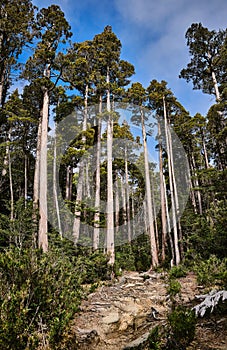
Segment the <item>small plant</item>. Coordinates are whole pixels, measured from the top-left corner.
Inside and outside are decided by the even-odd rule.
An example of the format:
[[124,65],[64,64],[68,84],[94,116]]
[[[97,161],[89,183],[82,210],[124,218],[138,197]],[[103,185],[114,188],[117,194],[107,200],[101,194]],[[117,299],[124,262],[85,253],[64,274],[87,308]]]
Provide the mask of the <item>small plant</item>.
[[178,278],[185,277],[187,273],[186,274],[186,270],[183,266],[179,265],[181,266],[173,266],[170,271],[169,274],[170,278]]
[[148,342],[149,350],[158,350],[162,349],[160,347],[160,343],[161,337],[159,333],[159,328],[158,326],[151,330],[151,331],[148,338]]
[[188,346],[193,340],[195,335],[196,319],[194,311],[191,310],[183,306],[178,306],[168,315],[169,331],[168,338],[167,340],[166,349],[171,350],[185,350]]
[[170,278],[169,281],[169,287],[168,285],[167,291],[170,296],[170,297],[174,297],[178,294],[180,293],[181,289],[181,285],[176,279]]
[[201,284],[205,286],[210,286],[216,283],[223,285],[225,287],[227,283],[227,276],[226,272],[227,266],[227,259],[222,259],[222,260],[218,258],[214,255],[211,255],[209,259],[205,261],[200,261],[194,266],[194,270],[197,275],[197,279],[199,284]]

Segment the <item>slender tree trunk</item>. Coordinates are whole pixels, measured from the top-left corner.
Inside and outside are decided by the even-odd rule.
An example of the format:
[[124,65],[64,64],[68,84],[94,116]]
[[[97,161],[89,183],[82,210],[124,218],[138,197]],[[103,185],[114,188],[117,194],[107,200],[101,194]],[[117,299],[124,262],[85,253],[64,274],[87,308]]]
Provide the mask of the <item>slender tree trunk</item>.
[[28,158],[26,153],[25,152],[24,165],[24,192],[25,208],[27,207],[28,188]]
[[194,175],[194,181],[195,187],[197,187],[196,193],[198,202],[199,210],[199,214],[202,215],[203,213],[202,204],[202,200],[200,190],[197,188],[199,188],[199,184],[197,176],[196,167],[195,159],[193,153],[191,154],[192,166],[192,167]]
[[197,209],[195,195],[191,179],[191,176],[189,180],[190,191],[190,195],[192,204],[194,211],[195,214],[197,214]]
[[66,195],[65,197],[67,201],[71,201],[72,199],[72,169],[71,165],[68,165],[66,171]]
[[[8,157],[8,164],[9,174],[10,192],[10,220],[13,221],[14,217],[14,197],[13,184],[12,169],[11,158],[10,145],[8,145],[8,153],[7,151]],[[9,131],[8,138],[10,144],[11,138],[11,131]]]
[[127,216],[126,199],[126,193],[125,191],[124,178],[122,174],[121,179],[120,186],[121,190],[122,206],[122,213],[123,223],[126,227],[127,221]]
[[[83,189],[84,169],[85,165],[84,163],[84,159],[82,159],[80,163],[79,169],[78,180],[77,189],[77,193],[75,207],[75,217],[73,227],[73,232],[74,244],[76,245],[78,241],[80,233],[81,215],[81,205],[83,197]],[[84,109],[84,114],[82,130],[83,132],[87,130],[87,117],[88,109],[87,111],[88,103],[88,84],[86,87],[85,96],[85,100],[84,104],[85,108]],[[84,135],[82,138],[83,146],[84,144],[83,149],[85,149],[86,138]]]
[[125,146],[125,175],[126,193],[126,206],[127,218],[128,236],[128,242],[130,243],[132,239],[131,228],[130,211],[130,206],[129,189],[129,183],[128,166],[128,158],[127,151],[128,153],[127,146]]
[[212,71],[212,78],[215,91],[216,99],[217,102],[221,101],[220,100],[220,94],[217,81],[216,76],[214,71]]
[[207,152],[206,146],[203,134],[202,137],[202,145],[204,154],[204,158],[206,169],[209,169],[210,166],[209,165],[208,157]]
[[168,159],[169,182],[170,188],[171,203],[172,209],[172,217],[173,225],[174,241],[175,261],[175,265],[179,265],[181,258],[180,260],[179,242],[177,226],[176,208],[174,192],[173,181],[173,175],[171,163],[171,158],[170,143],[168,130],[167,117],[165,101],[164,95],[163,97],[164,115],[165,132],[167,149]]
[[175,174],[174,161],[173,154],[172,141],[172,137],[170,128],[168,128],[169,143],[170,155],[170,160],[172,173],[173,189],[175,201],[176,209],[176,216],[178,228],[178,232],[179,242],[180,254],[182,260],[183,258],[184,253],[183,248],[183,241],[181,225],[180,220],[180,212],[178,195],[176,179]]
[[162,257],[162,261],[165,261],[166,256],[165,253],[166,248],[167,232],[167,224],[165,200],[164,183],[163,164],[162,154],[163,152],[161,138],[161,127],[159,121],[158,123],[158,127],[159,145],[159,164],[160,184],[160,191],[161,209],[161,213],[162,233],[162,251],[161,255]]
[[120,209],[119,200],[119,182],[118,173],[116,169],[115,176],[115,226],[117,230],[119,226],[119,213]]
[[[101,186],[100,181],[100,168],[101,148],[101,118],[100,115],[97,121],[97,135],[96,156],[96,165],[95,186],[95,205],[96,211],[94,215],[94,224],[93,243],[93,250],[97,250],[99,246],[100,226],[100,190]],[[102,97],[100,94],[99,105],[99,113],[101,116],[102,110]]]
[[[53,164],[53,193],[55,204],[57,218],[58,230],[61,238],[63,237],[61,225],[60,213],[59,206],[57,188],[57,171],[56,173],[57,167],[57,153],[56,136],[54,139],[54,147]],[[55,125],[55,129],[56,131],[56,127]]]
[[41,143],[42,124],[42,117],[43,111],[42,111],[39,122],[37,139],[36,154],[35,168],[34,175],[33,194],[33,206],[34,210],[37,210],[38,208],[39,196],[40,178],[40,161]]
[[[111,113],[109,113],[107,124],[107,211],[107,243],[106,241],[107,247],[107,253],[109,256],[109,265],[113,265],[115,261],[115,257],[114,236],[114,214],[113,191],[113,185],[112,162],[112,149],[113,139],[112,118]],[[107,91],[107,111],[109,112],[111,111],[110,104],[110,94],[109,85],[110,79],[109,66],[107,72],[107,78],[106,80],[108,88]]]
[[153,208],[152,203],[151,195],[151,191],[150,174],[149,169],[148,154],[146,138],[146,133],[144,119],[143,109],[141,107],[141,117],[142,133],[143,139],[144,157],[145,175],[146,195],[148,222],[148,230],[150,238],[151,249],[152,261],[152,267],[154,267],[158,266],[158,252],[156,242],[154,226]]
[[[38,241],[38,245],[44,252],[48,252],[48,238],[47,234],[48,230],[48,225],[47,202],[47,141],[48,129],[49,107],[49,91],[46,89],[44,93],[43,103],[42,118],[41,130],[40,153],[40,165],[39,180],[40,184],[39,189],[39,216],[40,214],[39,222]],[[49,68],[47,68],[46,76],[50,76]]]

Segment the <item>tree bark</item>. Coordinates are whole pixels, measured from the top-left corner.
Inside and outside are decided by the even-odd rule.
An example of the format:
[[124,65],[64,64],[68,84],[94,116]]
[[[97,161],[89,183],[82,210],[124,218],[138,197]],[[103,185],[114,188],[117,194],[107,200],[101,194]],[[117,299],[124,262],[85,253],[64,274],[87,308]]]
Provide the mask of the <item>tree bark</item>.
[[113,137],[112,120],[110,102],[110,92],[109,88],[110,78],[109,66],[107,72],[107,76],[106,80],[108,88],[107,89],[107,110],[109,113],[107,124],[107,211],[106,209],[107,215],[107,238],[106,242],[107,246],[107,253],[109,256],[109,265],[113,265],[115,261],[115,257],[114,236],[114,214],[113,191],[113,185],[112,162],[112,151]]
[[[95,185],[95,205],[96,211],[94,215],[94,223],[93,244],[93,250],[97,250],[99,246],[99,242],[100,228],[99,229],[100,223],[100,190],[101,186],[100,181],[100,167],[101,147],[101,119],[100,115],[97,119],[97,134],[96,155],[96,164]],[[102,110],[102,97],[100,94],[99,105],[99,113],[101,116]]]
[[[48,238],[47,234],[48,230],[48,225],[47,202],[47,140],[48,128],[49,106],[49,90],[45,89],[43,101],[42,119],[41,128],[40,156],[40,167],[39,180],[40,184],[39,189],[39,216],[40,214],[39,222],[38,243],[38,247],[42,249],[44,253],[48,251]],[[48,67],[46,75],[48,77],[50,73]]]
[[164,117],[165,131],[166,142],[168,159],[169,182],[170,188],[171,205],[172,209],[173,232],[174,236],[174,243],[175,263],[177,265],[179,265],[181,258],[180,260],[179,242],[177,226],[176,209],[175,198],[174,194],[173,181],[173,174],[172,169],[171,158],[170,143],[168,130],[167,115],[166,110],[165,97],[163,96]]
[[153,208],[152,204],[151,191],[150,174],[149,169],[148,154],[146,138],[146,133],[144,119],[144,113],[142,108],[140,109],[141,113],[141,118],[142,132],[143,140],[144,156],[145,176],[146,196],[147,212],[148,218],[147,216],[148,224],[148,231],[150,239],[151,248],[152,262],[152,267],[154,267],[158,266],[158,252],[156,242],[154,226]]

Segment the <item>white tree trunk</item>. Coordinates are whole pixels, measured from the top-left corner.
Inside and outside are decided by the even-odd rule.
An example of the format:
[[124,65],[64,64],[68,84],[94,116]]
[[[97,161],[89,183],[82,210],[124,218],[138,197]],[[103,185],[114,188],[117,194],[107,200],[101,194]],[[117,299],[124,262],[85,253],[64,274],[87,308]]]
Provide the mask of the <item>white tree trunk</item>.
[[[100,228],[99,229],[100,223],[100,187],[101,189],[100,180],[100,167],[101,147],[101,121],[100,116],[97,121],[97,135],[96,156],[96,168],[95,189],[95,205],[96,211],[94,215],[94,223],[93,244],[93,250],[97,250],[99,246],[99,242]],[[100,94],[99,107],[99,113],[101,116],[102,110],[102,97]]]
[[163,95],[164,118],[166,143],[168,157],[168,161],[169,181],[170,189],[172,216],[174,240],[175,264],[179,266],[180,260],[179,242],[177,226],[176,209],[175,198],[174,194],[173,181],[173,177],[171,161],[170,141],[169,138],[168,127],[166,110],[165,99]]
[[44,93],[43,103],[42,116],[41,131],[40,154],[40,162],[39,183],[40,181],[39,190],[39,216],[40,214],[39,222],[38,241],[38,245],[44,252],[48,252],[48,238],[47,234],[48,230],[48,226],[47,203],[47,142],[48,128],[49,106],[49,93],[47,88]]
[[162,154],[163,152],[161,138],[161,129],[159,121],[158,123],[158,127],[159,145],[159,164],[160,184],[160,192],[161,210],[161,214],[162,234],[162,261],[164,261],[166,256],[165,254],[167,235],[167,220],[166,215],[165,196],[163,168],[163,163]]
[[157,248],[156,241],[154,226],[154,221],[153,210],[151,194],[151,189],[150,176],[149,167],[148,154],[146,138],[146,133],[144,119],[144,113],[142,107],[141,109],[141,116],[142,134],[143,138],[144,158],[145,174],[146,196],[147,212],[148,218],[147,216],[148,226],[148,231],[150,238],[151,249],[152,261],[152,267],[154,267],[158,266],[158,252]]
[[[109,265],[113,265],[115,261],[115,257],[114,236],[114,213],[113,190],[113,185],[112,162],[112,149],[113,139],[112,118],[111,113],[109,113],[107,124],[107,211],[106,209],[107,215],[107,239],[106,241],[107,253],[109,256]],[[110,90],[108,85],[107,93],[107,111],[109,112],[111,111],[110,102]],[[109,86],[110,78],[109,73],[109,69],[107,69],[107,77],[106,81]]]
[[[74,215],[75,215],[73,227],[73,234],[74,244],[76,245],[79,239],[80,234],[81,214],[81,210],[80,208],[83,197],[83,185],[84,173],[84,169],[85,163],[84,165],[84,160],[82,157],[79,167],[78,181],[77,188],[77,193],[75,207],[75,211]],[[84,111],[84,115],[82,129],[83,132],[87,130],[87,117],[88,109],[87,111],[88,103],[88,86],[87,84],[85,94],[85,98],[84,107],[85,105]],[[86,137],[87,136],[83,135],[82,139],[83,145],[84,143],[83,149],[85,149]]]

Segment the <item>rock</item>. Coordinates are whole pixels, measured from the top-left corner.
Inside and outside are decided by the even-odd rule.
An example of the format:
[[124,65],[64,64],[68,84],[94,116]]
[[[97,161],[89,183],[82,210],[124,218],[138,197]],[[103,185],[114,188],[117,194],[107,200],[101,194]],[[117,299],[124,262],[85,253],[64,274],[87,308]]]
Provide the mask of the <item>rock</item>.
[[77,344],[77,349],[83,350],[87,350],[87,347],[90,346],[95,346],[99,343],[100,339],[98,333],[95,329],[90,330],[86,329],[82,329],[78,328],[77,331],[77,340],[78,346]]
[[105,324],[110,324],[117,323],[120,319],[119,313],[117,312],[113,312],[111,313],[107,316],[102,319],[102,322]]
[[119,331],[123,331],[127,330],[128,327],[133,326],[134,322],[134,316],[132,315],[127,314],[123,316],[120,320],[120,322]]
[[145,333],[143,336],[142,336],[138,338],[132,342],[127,345],[127,346],[122,349],[124,350],[132,349],[134,350],[138,349],[139,350],[143,344],[145,344],[149,336],[150,332]]

